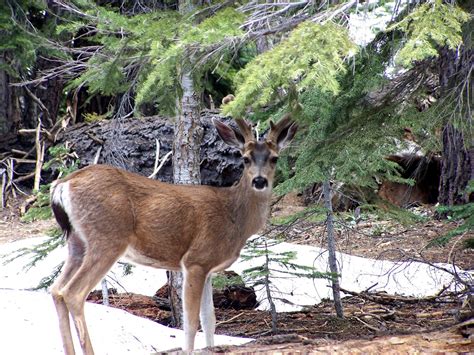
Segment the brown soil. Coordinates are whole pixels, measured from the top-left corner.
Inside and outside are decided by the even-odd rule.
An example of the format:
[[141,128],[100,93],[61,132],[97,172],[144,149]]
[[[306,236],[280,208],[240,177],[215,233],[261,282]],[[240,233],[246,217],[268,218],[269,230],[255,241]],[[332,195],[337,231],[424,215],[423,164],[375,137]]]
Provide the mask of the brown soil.
[[10,199],[8,207],[3,210],[0,209],[0,244],[6,243],[22,239],[43,236],[47,233],[48,230],[56,226],[56,222],[53,220],[41,220],[31,223],[21,222],[21,215],[20,211],[26,203],[25,197],[19,197],[14,200]]
[[[463,242],[470,238],[474,238],[474,230],[453,238],[445,246],[429,245],[434,241],[459,225],[459,221],[439,220],[435,219],[435,209],[431,206],[423,206],[412,210],[427,217],[425,221],[405,226],[393,220],[380,220],[374,215],[369,214],[356,223],[352,221],[353,219],[352,213],[345,213],[337,217],[336,227],[336,238],[337,248],[340,252],[370,258],[395,261],[412,260],[417,260],[435,263],[455,263],[457,267],[467,270],[474,270],[474,249],[467,249],[463,247]],[[313,222],[303,220],[290,226],[271,227],[267,228],[269,236],[283,235],[285,240],[290,243],[325,247],[325,227],[323,223]],[[296,213],[300,213],[305,209],[300,197],[293,195],[287,196],[274,207],[273,217],[281,217]]]
[[[361,296],[352,296],[343,299],[345,316],[343,320],[336,318],[332,303],[327,301],[303,311],[278,314],[278,334],[272,334],[271,319],[269,312],[249,310],[216,309],[217,327],[216,333],[258,339],[244,346],[220,347],[213,348],[212,353],[256,353],[295,352],[299,353],[336,351],[354,353],[382,353],[379,351],[395,353],[412,353],[430,351],[446,351],[465,352],[474,351],[474,344],[472,340],[473,321],[472,312],[462,308],[456,299],[447,297],[443,302],[434,302],[427,300],[412,303],[394,300],[391,304],[382,305],[368,300]],[[153,298],[134,294],[119,294],[110,296],[110,305],[169,326],[170,312],[159,309]],[[469,329],[461,331],[454,326],[466,318],[471,319]],[[101,303],[101,297],[96,295],[88,300]]]

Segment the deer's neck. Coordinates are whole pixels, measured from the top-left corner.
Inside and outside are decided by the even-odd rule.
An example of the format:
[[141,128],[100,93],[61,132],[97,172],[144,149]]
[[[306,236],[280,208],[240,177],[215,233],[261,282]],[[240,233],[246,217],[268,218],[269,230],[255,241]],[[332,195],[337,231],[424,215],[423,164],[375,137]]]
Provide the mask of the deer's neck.
[[247,238],[261,230],[263,228],[269,214],[271,195],[271,188],[267,188],[266,191],[262,192],[255,191],[243,178],[236,186],[231,188],[229,196],[231,199],[230,205],[232,211],[231,212],[234,217],[234,223],[241,228],[242,237]]

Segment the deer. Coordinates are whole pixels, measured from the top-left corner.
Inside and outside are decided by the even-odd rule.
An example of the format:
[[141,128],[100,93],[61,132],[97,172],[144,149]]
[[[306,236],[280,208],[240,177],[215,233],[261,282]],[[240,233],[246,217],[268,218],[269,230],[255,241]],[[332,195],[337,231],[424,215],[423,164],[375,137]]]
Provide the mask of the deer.
[[70,322],[72,318],[83,354],[90,355],[94,353],[87,327],[84,311],[85,300],[90,292],[107,273],[118,259],[123,257],[135,263],[183,273],[183,325],[185,337],[183,351],[190,352],[194,349],[194,340],[200,323],[205,336],[207,348],[214,346],[215,318],[212,296],[211,274],[228,268],[238,257],[248,238],[258,232],[264,225],[269,214],[271,195],[278,155],[294,137],[298,126],[287,115],[276,123],[270,122],[270,129],[265,138],[255,138],[250,124],[243,118],[235,119],[238,129],[214,119],[213,123],[219,136],[226,144],[239,150],[243,158],[244,169],[239,182],[230,187],[215,187],[203,185],[176,185],[153,180],[109,165],[91,165],[53,182],[51,190],[51,205],[53,213],[67,240],[68,255],[60,274],[50,289],[58,317],[61,337],[65,354],[70,355],[75,354]]

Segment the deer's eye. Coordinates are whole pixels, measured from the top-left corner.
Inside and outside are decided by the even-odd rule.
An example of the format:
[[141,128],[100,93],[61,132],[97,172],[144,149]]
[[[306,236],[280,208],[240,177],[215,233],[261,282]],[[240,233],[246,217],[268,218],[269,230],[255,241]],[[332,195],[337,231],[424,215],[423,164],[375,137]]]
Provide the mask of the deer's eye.
[[278,160],[278,157],[274,156],[270,158],[270,162],[273,164],[276,164]]
[[244,164],[246,164],[246,165],[250,164],[250,159],[247,157],[243,157]]

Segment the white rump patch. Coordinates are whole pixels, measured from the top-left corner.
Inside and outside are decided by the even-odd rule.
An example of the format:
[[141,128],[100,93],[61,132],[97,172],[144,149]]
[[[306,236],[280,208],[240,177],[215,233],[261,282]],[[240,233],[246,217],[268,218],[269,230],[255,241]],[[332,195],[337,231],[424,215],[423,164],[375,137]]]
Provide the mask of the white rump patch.
[[52,202],[56,204],[61,206],[69,217],[72,222],[72,218],[73,220],[72,209],[71,198],[70,193],[69,182],[65,182],[61,183],[53,182],[51,190],[51,198]]

